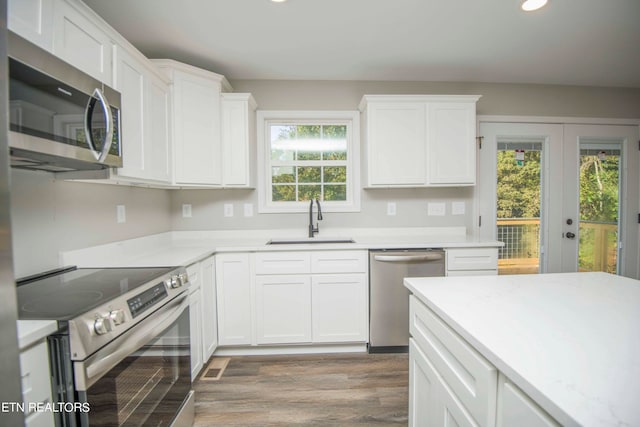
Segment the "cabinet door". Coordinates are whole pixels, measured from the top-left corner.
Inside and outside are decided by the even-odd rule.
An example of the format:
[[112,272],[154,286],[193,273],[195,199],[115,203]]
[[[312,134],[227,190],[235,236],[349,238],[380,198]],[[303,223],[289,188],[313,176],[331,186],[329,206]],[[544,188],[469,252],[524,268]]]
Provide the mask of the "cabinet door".
[[497,427],[519,426],[524,427],[556,427],[561,426],[516,386],[509,381],[503,374],[499,374],[498,397],[498,402]]
[[[50,404],[52,400],[51,397],[51,378],[49,366],[47,362],[49,359],[49,353],[46,341],[42,341],[37,344],[22,351],[19,356],[20,360],[22,390],[23,400],[27,405],[35,403],[38,404]],[[54,424],[53,413],[50,411],[37,412],[25,406],[26,426],[49,426]]]
[[152,75],[147,76],[145,88],[145,103],[146,101],[144,123],[145,121],[145,149],[144,154],[145,164],[148,164],[146,178],[156,181],[170,183],[172,178],[171,157],[171,144],[169,120],[169,113],[170,109],[169,98],[169,86],[163,81]]
[[119,45],[115,47],[115,60],[114,89],[120,92],[122,108],[121,127],[121,134],[123,154],[123,167],[118,170],[118,175],[136,178],[145,178],[147,165],[145,161],[145,114],[144,110],[145,86],[144,66]]
[[223,182],[224,186],[247,187],[252,186],[251,177],[252,173],[251,168],[252,149],[255,144],[253,143],[255,116],[255,103],[249,94],[222,94],[222,146],[223,168]]
[[54,41],[53,50],[54,54],[90,75],[108,85],[112,85],[112,43],[110,37],[73,6],[64,1],[59,1],[55,3],[54,14]]
[[279,344],[311,342],[311,282],[309,276],[289,275],[291,276],[256,276],[256,316],[257,344]]
[[215,256],[216,274],[216,285],[218,309],[218,333],[219,345],[251,345],[253,336],[252,329],[253,320],[252,311],[252,273],[250,269],[249,254],[244,253],[236,254],[220,254]]
[[368,170],[369,186],[409,186],[424,185],[426,178],[425,125],[426,119],[425,104],[420,102],[407,103],[370,103],[367,108],[367,136]]
[[368,317],[367,274],[344,274],[342,275],[320,275],[312,277],[312,335],[314,343],[341,342],[366,342],[368,337]]
[[53,0],[8,0],[7,7],[8,29],[51,53],[53,49]]
[[220,83],[197,76],[192,76],[183,72],[174,72],[174,119],[175,133],[175,180],[177,184],[221,185],[222,181],[221,164],[220,155],[221,151],[220,136]]
[[203,323],[202,327],[203,345],[203,359],[205,363],[212,355],[216,348],[218,339],[217,334],[217,319],[216,296],[215,269],[215,261],[214,257],[210,257],[201,262],[201,283],[203,306]]
[[428,104],[428,116],[427,123],[428,135],[427,150],[428,166],[428,184],[435,185],[470,185],[475,184],[476,171],[475,112],[475,103],[438,102]]
[[409,339],[409,421],[408,425],[411,427],[436,427],[442,425],[437,417],[438,409],[438,394],[439,380],[436,371],[413,339]]
[[202,329],[202,308],[201,289],[199,287],[191,289],[189,297],[190,332],[191,367],[191,376],[192,382],[196,378],[203,366],[202,347],[202,337],[201,333]]

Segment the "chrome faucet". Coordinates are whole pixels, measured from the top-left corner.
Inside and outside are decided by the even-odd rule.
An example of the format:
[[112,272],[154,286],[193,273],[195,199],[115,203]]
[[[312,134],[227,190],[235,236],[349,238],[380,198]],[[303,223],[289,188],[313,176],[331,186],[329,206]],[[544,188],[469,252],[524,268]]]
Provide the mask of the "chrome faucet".
[[[319,232],[319,227],[318,223],[314,228],[313,221],[313,198],[310,202],[309,211],[309,232],[308,237],[313,238],[315,234]],[[318,198],[316,198],[315,201],[317,205],[318,212],[317,217],[318,222],[323,219],[322,214],[321,207]]]

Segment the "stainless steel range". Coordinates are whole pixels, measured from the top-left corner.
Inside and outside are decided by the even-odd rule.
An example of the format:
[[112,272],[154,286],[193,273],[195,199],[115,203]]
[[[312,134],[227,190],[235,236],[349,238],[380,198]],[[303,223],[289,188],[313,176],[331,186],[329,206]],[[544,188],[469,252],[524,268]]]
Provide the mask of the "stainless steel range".
[[194,411],[190,375],[190,345],[188,291],[189,281],[184,268],[166,267],[145,268],[66,269],[18,280],[18,317],[22,320],[56,320],[60,330],[48,338],[52,370],[54,403],[64,410],[56,412],[58,426],[139,426],[192,425]]

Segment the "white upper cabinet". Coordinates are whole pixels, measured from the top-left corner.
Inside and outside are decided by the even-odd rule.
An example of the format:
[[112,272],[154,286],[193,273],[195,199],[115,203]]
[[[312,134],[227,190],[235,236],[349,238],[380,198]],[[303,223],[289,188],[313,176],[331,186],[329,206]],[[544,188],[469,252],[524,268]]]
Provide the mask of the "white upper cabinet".
[[424,103],[409,103],[375,102],[368,106],[366,119],[367,127],[365,131],[367,142],[366,150],[368,154],[367,165],[369,185],[422,185],[426,184],[425,143],[426,119]]
[[172,113],[174,153],[174,184],[183,186],[222,186],[221,129],[221,91],[230,87],[223,76],[171,60],[152,60],[169,78],[172,85]]
[[222,112],[222,168],[223,174],[222,181],[224,186],[233,187],[253,187],[255,179],[256,143],[256,103],[251,94],[241,93],[222,93]]
[[9,0],[7,4],[8,12],[8,29],[33,43],[50,52],[53,50],[53,0]]
[[365,95],[360,105],[360,109],[363,114],[363,129],[366,140],[365,149],[367,187],[467,186],[475,184],[476,147],[475,114],[478,96],[451,95],[443,96],[415,95]]
[[117,170],[118,179],[130,179],[134,181],[171,183],[169,116],[169,84],[150,65],[146,59],[117,44],[114,48],[114,88],[121,93],[122,113],[121,137],[123,150],[123,167]]
[[108,85],[112,86],[112,40],[109,34],[100,26],[96,23],[97,17],[91,19],[87,16],[96,15],[81,2],[65,0],[67,1],[57,1],[54,6],[53,15],[53,53],[57,56],[97,79]]

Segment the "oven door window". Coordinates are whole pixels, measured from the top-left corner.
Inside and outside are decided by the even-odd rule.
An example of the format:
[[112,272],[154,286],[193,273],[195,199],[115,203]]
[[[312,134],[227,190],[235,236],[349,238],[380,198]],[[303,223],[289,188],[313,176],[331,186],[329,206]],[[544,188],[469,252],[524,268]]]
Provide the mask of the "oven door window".
[[187,307],[177,320],[163,332],[123,360],[86,391],[86,401],[90,406],[88,416],[90,426],[127,426],[168,425],[179,410],[191,387],[190,368],[189,312]]

